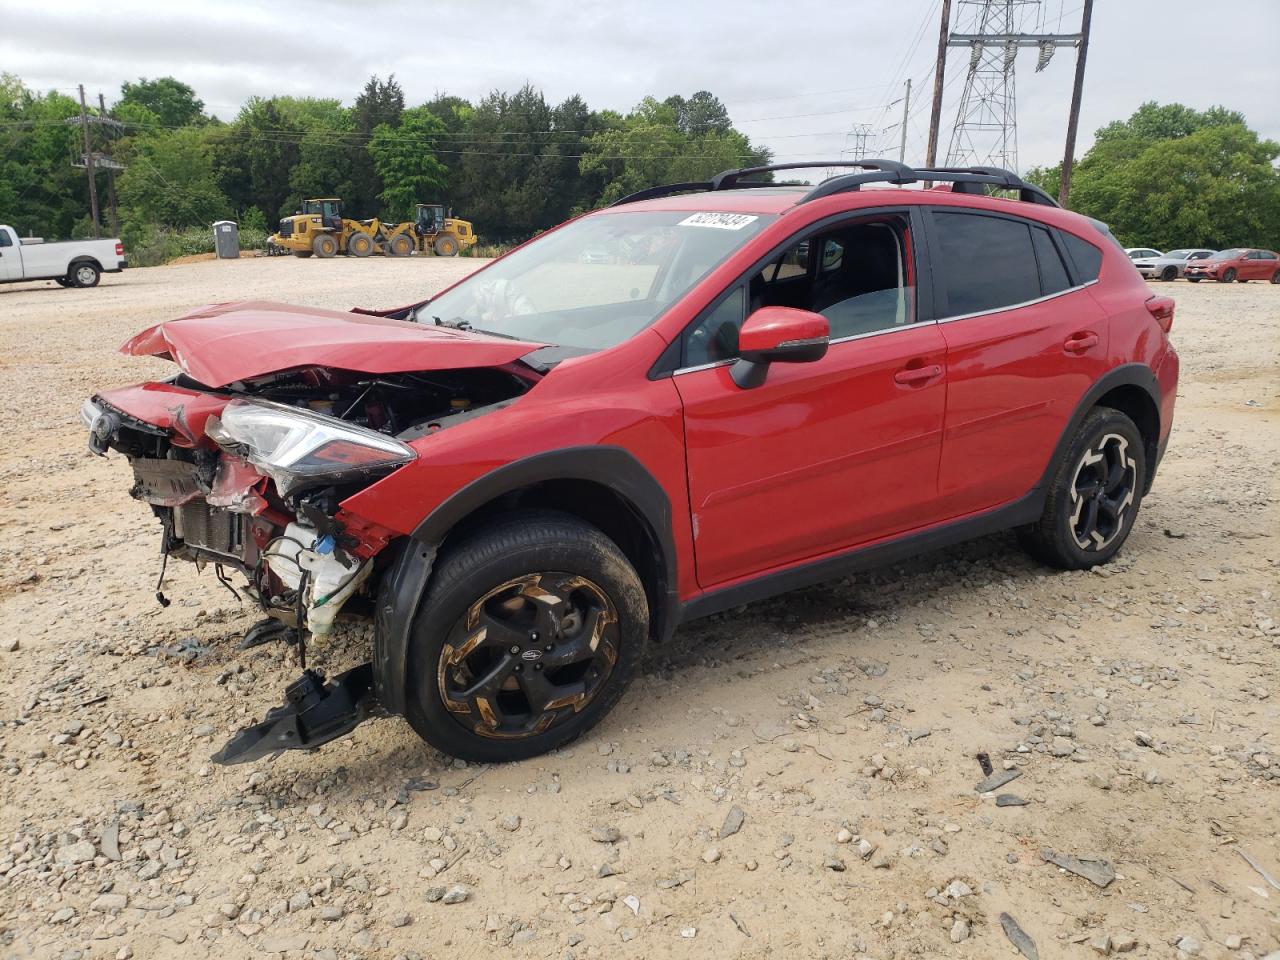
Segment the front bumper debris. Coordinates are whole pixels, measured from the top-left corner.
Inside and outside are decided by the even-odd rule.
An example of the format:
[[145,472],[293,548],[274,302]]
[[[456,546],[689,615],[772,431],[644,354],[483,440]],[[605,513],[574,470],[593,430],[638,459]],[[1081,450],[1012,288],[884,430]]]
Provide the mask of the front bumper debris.
[[286,689],[286,704],[269,710],[264,721],[237,732],[212,758],[214,762],[224,765],[251,762],[287,749],[313,749],[345,735],[365,720],[382,712],[373,694],[372,664],[364,663],[338,676],[330,683],[324,683],[323,674],[308,669]]

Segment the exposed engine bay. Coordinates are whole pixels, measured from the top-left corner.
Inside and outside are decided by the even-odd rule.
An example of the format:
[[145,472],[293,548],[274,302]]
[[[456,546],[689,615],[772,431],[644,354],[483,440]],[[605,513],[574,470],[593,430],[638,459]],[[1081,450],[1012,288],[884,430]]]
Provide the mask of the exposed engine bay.
[[[289,705],[272,711],[265,722],[240,733],[217,758],[224,762],[243,762],[289,747],[313,746],[344,734],[369,712],[363,697],[372,681],[367,664],[327,685],[306,663],[306,637],[330,634],[338,614],[371,616],[385,547],[397,533],[342,517],[340,502],[418,456],[409,444],[512,402],[538,382],[536,369],[517,375],[510,366],[374,375],[324,367],[307,367],[236,381],[213,390],[182,374],[171,380],[97,394],[82,410],[94,453],[114,450],[127,456],[135,476],[130,496],[148,504],[162,526],[162,565],[155,596],[165,606],[165,564],[172,558],[212,568],[220,583],[243,600],[242,593],[259,605],[266,618],[247,632],[242,649],[275,640],[296,645],[304,676],[288,689]],[[245,584],[232,583],[232,572],[242,574]]]

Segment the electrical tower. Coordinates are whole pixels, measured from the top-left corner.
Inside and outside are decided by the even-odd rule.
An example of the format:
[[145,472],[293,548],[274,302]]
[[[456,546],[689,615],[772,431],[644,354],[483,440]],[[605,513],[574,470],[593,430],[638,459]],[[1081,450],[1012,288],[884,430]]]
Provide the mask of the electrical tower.
[[868,143],[873,134],[874,127],[868,123],[860,123],[854,125],[846,135],[845,143],[840,152],[840,158],[857,160],[868,157]]
[[948,166],[994,166],[1017,171],[1017,147],[1015,63],[1019,48],[1034,47],[1039,51],[1036,72],[1043,71],[1059,47],[1080,45],[1081,35],[1032,32],[1043,28],[1042,0],[958,0],[956,21],[957,30],[948,36],[947,47],[969,47],[970,55],[965,83],[946,159]]

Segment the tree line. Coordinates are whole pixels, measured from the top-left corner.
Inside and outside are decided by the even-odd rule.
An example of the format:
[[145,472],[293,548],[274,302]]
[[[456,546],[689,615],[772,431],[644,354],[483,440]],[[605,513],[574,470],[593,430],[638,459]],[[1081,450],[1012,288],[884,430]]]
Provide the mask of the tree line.
[[[93,146],[125,166],[116,177],[122,236],[135,263],[153,262],[182,250],[171,239],[183,229],[207,244],[212,221],[235,218],[245,232],[261,237],[309,197],[343,197],[348,216],[408,219],[416,202],[443,202],[472,222],[485,244],[520,241],[573,215],[658,183],[702,180],[723,169],[769,162],[769,153],[735,128],[723,103],[709,91],[643,100],[628,113],[593,109],[577,94],[554,105],[528,84],[513,93],[495,91],[475,102],[443,93],[411,107],[395,77],[373,76],[347,106],[335,98],[253,97],[229,121],[210,115],[192,87],[172,77],[126,82],[106,113],[114,123],[92,124]],[[1146,103],[1128,119],[1107,124],[1075,168],[1071,208],[1107,222],[1124,244],[1160,247],[1256,245],[1280,248],[1280,145],[1249,129],[1240,113],[1220,107],[1201,112],[1178,104]],[[13,75],[0,75],[0,220],[44,237],[91,235],[85,172],[72,166],[84,154],[79,102],[59,91],[35,92]],[[1030,170],[1028,177],[1056,194],[1059,168]]]
[[[118,125],[93,124],[94,149],[107,151],[124,166],[117,178],[122,237],[130,251],[153,242],[156,234],[234,218],[249,230],[269,230],[308,197],[342,197],[348,217],[408,220],[416,202],[442,202],[473,223],[483,242],[518,242],[569,217],[655,183],[703,179],[725,168],[769,162],[769,154],[735,129],[722,102],[709,91],[644,100],[628,113],[592,109],[580,95],[553,105],[531,85],[512,93],[496,91],[476,102],[443,94],[411,107],[395,77],[371,77],[349,107],[334,98],[252,97],[229,122],[210,116],[191,87],[171,77],[125,84],[108,114]],[[21,231],[53,237],[89,233],[86,174],[70,165],[83,154],[79,102],[57,91],[37,93],[9,74],[0,81],[0,216]]]

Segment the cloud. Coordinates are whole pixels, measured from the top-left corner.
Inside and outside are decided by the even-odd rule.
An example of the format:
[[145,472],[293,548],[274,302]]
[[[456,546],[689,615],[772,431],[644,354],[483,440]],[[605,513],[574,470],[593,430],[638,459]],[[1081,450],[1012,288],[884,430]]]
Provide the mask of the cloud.
[[[530,82],[554,102],[579,92],[592,107],[626,111],[644,97],[709,89],[727,103],[735,123],[783,160],[839,156],[852,124],[873,124],[872,144],[896,157],[903,81],[910,75],[915,86],[908,128],[907,161],[923,161],[938,0],[904,0],[892,5],[859,2],[833,6],[826,0],[593,4],[572,0],[491,0],[486,4],[442,4],[387,0],[252,3],[245,0],[192,0],[168,5],[121,0],[108,4],[78,0],[39,5],[23,0],[0,0],[0,65],[37,88],[73,89],[81,81],[94,98],[100,88],[111,100],[124,80],[171,75],[193,85],[211,112],[230,118],[248,96],[278,93],[353,99],[369,75],[396,73],[411,104],[443,91],[473,99]],[[1128,115],[1144,100],[1178,101],[1200,108],[1220,103],[1239,110],[1265,136],[1280,139],[1280,78],[1274,53],[1280,46],[1280,12],[1270,0],[1235,0],[1229,16],[1205,20],[1200,0],[1169,0],[1156,4],[1097,3],[1081,124],[1081,152],[1098,126]],[[1062,50],[1043,73],[1034,74],[1034,52],[1024,53],[1018,63],[1019,154],[1022,168],[1060,160],[1074,61],[1073,51]],[[944,100],[942,150],[946,148],[967,63],[964,51],[952,51]],[[1077,0],[1045,0],[1046,28],[1054,30],[1059,10],[1065,32],[1078,24]]]

